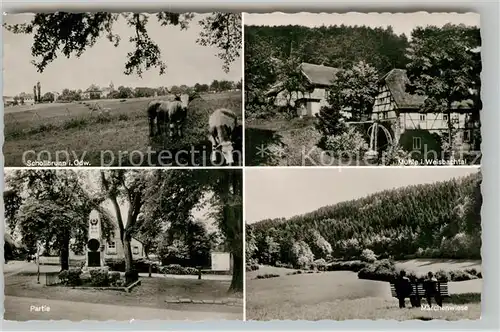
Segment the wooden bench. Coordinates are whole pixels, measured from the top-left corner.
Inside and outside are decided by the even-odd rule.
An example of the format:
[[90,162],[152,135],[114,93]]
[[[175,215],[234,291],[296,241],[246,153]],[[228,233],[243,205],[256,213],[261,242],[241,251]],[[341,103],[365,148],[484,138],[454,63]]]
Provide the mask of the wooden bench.
[[[423,286],[423,282],[419,282],[415,283],[411,283],[412,287],[412,292],[409,296],[415,296],[416,294],[421,298],[425,297],[425,291]],[[438,291],[443,298],[445,297],[449,297],[448,287],[448,283],[446,282],[437,282],[437,287]],[[398,298],[395,289],[395,284],[391,282],[390,285],[391,293],[392,297]]]

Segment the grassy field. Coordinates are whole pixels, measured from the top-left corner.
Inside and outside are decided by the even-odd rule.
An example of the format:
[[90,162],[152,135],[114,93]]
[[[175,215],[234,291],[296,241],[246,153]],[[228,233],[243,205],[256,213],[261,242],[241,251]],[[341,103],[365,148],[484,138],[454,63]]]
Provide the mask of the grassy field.
[[[480,295],[482,287],[482,279],[459,282],[449,282],[449,289],[451,297],[444,304],[448,306],[462,307],[467,306],[467,310],[428,311],[417,308],[398,309],[397,300],[391,297],[389,283],[358,279],[356,273],[345,271],[326,272],[309,274],[286,275],[294,270],[264,266],[257,271],[247,272],[246,294],[246,316],[248,320],[298,319],[311,320],[329,319],[334,320],[361,319],[394,319],[398,320],[419,319],[425,320],[436,319],[452,320],[467,319],[479,319],[481,314],[480,303]],[[450,270],[459,268],[468,263],[458,262],[446,262],[437,260],[435,267],[430,260],[424,270],[436,271],[444,268]],[[256,275],[279,273],[280,277],[265,279],[256,279]],[[405,266],[422,267],[420,260],[402,262]]]
[[[256,119],[246,120],[245,127],[245,155],[246,165],[259,166],[355,166],[355,161],[343,160],[331,157],[320,148],[317,145],[321,137],[320,133],[314,128],[314,118],[295,118],[291,120],[280,118],[278,119]],[[364,166],[364,161],[359,159],[358,166]]]
[[[241,122],[241,91],[214,94],[206,94],[190,103],[184,138],[171,140],[167,137],[150,140],[146,107],[151,98],[141,98],[122,100],[104,100],[80,102],[64,104],[46,104],[14,107],[6,110],[4,118],[5,130],[4,158],[6,166],[24,166],[27,160],[65,160],[82,160],[86,162],[83,166],[145,166],[159,164],[157,151],[170,151],[170,154],[164,153],[163,165],[210,165],[209,159],[211,147],[207,138],[209,114],[217,108],[229,108],[237,114]],[[92,105],[97,102],[103,108],[109,108],[109,116],[100,115],[96,112],[91,112],[89,107],[85,103]],[[172,157],[180,150],[195,152],[181,154],[176,158]],[[35,151],[26,155],[23,162],[24,151]],[[44,154],[39,153],[46,150]]]

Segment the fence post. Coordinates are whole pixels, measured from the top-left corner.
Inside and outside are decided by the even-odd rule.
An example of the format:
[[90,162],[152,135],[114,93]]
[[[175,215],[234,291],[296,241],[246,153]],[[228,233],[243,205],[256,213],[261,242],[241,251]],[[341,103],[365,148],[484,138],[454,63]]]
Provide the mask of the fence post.
[[152,266],[150,261],[149,264],[149,277],[152,277]]

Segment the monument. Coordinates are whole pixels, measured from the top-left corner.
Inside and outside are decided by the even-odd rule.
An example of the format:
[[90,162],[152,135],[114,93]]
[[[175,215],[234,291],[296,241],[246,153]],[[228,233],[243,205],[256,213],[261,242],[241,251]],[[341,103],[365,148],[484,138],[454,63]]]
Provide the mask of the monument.
[[86,261],[85,268],[89,269],[94,268],[102,268],[105,266],[104,261],[104,241],[102,235],[101,222],[99,214],[96,210],[92,210],[89,217],[89,221],[88,236],[86,254]]

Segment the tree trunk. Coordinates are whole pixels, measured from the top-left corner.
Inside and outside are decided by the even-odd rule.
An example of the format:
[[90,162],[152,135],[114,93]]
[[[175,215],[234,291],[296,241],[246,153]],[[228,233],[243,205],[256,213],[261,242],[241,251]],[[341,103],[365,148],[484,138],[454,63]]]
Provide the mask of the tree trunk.
[[63,270],[69,270],[69,255],[70,235],[66,233],[65,232],[63,240],[62,238],[61,240],[60,257],[61,272]]
[[229,290],[231,291],[238,292],[242,292],[243,290],[243,257],[242,252],[233,252],[233,271],[231,285]]
[[133,259],[130,242],[131,240],[130,236],[126,231],[122,240],[122,244],[124,253],[125,265],[125,274],[126,284],[128,285],[137,280],[138,276],[138,275],[132,272],[133,270]]
[[448,128],[448,143],[449,145],[446,158],[448,159],[452,157],[451,156],[453,149],[453,141],[452,132],[453,126],[451,118],[451,104],[449,104],[448,107],[448,122],[447,120]]

